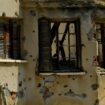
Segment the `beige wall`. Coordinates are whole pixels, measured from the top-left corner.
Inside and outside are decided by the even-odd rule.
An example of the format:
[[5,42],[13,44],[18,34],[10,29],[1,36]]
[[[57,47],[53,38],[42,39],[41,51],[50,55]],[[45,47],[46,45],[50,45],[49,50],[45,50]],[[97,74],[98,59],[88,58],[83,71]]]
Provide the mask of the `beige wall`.
[[[27,78],[31,77],[31,81],[28,81],[27,84],[27,105],[32,104],[30,105],[34,105],[36,103],[38,105],[72,105],[93,105],[96,103],[97,99],[97,94],[98,96],[97,89],[97,80],[96,69],[96,65],[94,61],[94,56],[98,55],[97,54],[97,44],[95,40],[89,41],[88,41],[87,37],[87,33],[89,32],[92,27],[93,24],[92,23],[90,15],[91,15],[91,12],[85,12],[85,11],[81,13],[78,11],[72,14],[72,12],[68,11],[53,10],[49,10],[43,9],[43,11],[37,14],[37,11],[33,10],[35,11],[35,15],[34,16],[30,14],[31,9],[27,9],[25,10],[24,11],[24,34],[25,38],[24,45],[24,49],[27,53],[26,57],[28,61],[27,69],[26,74],[26,78]],[[67,75],[55,75],[57,74],[51,75],[44,75],[46,76],[41,75],[37,75],[34,73],[38,70],[37,66],[38,52],[38,27],[37,29],[38,23],[38,18],[42,16],[45,16],[51,18],[65,18],[80,17],[81,23],[81,28],[82,44],[84,45],[82,48],[82,62],[83,68],[86,73],[85,75],[80,75],[76,76],[75,74],[73,75],[65,74]],[[48,93],[47,95],[43,92],[45,92],[46,89]],[[70,94],[69,90],[73,91]]]
[[[25,95],[25,87],[26,89],[25,80],[26,82],[25,74],[26,76],[25,71],[25,67],[24,69],[25,64],[23,63],[24,64],[20,63],[12,62],[11,61],[7,62],[2,61],[1,63],[0,61],[0,86],[2,86],[4,94],[6,100],[4,101],[8,102],[8,101],[11,96],[10,97],[10,92],[14,91],[14,92],[18,93],[18,97],[15,98],[18,99],[20,101],[22,99],[21,103],[22,103],[26,102],[24,101],[26,93]],[[20,103],[19,105],[21,105]]]
[[19,0],[0,0],[0,15],[1,17],[4,12],[6,16],[9,17],[16,17],[18,16],[16,15],[21,16],[20,11],[20,5]]
[[[92,19],[91,15],[92,16],[93,12],[90,10],[91,11],[79,10],[75,11],[55,9],[46,9],[38,8],[39,10],[35,8],[23,8],[23,34],[21,35],[22,49],[22,56],[24,56],[27,61],[27,63],[17,62],[0,62],[0,82],[2,86],[9,84],[7,86],[10,91],[15,91],[19,94],[17,98],[19,103],[18,105],[97,105],[97,100],[104,96],[103,91],[101,88],[103,88],[102,82],[103,84],[104,79],[97,75],[96,68],[96,64],[95,59],[97,55],[97,43],[95,39],[94,39],[90,41],[88,40],[87,35],[89,33],[93,26]],[[79,17],[81,22],[81,32],[82,46],[83,44],[82,51],[82,63],[83,69],[85,74],[74,75],[70,75],[70,73],[66,73],[65,75],[53,74],[55,75],[43,75],[37,74],[38,68],[38,18],[42,17],[43,16],[50,18],[63,18],[61,19],[70,18],[74,18]],[[6,13],[6,17],[16,17],[15,11],[16,12],[21,16],[21,11],[19,6],[19,2],[17,2],[14,0],[8,0],[8,3],[6,3],[6,0],[1,0],[0,3],[1,4],[0,9],[0,17],[4,11]],[[98,85],[99,83],[101,87],[97,91]],[[99,105],[105,105],[100,103]],[[5,98],[8,100],[8,97]],[[32,11],[34,11],[34,15],[33,13]]]
[[[19,60],[15,61],[17,60],[12,60],[10,59],[6,60],[0,59],[0,86],[2,86],[5,97],[5,101],[8,102],[9,98],[11,98],[10,93],[12,91],[16,92],[19,95],[16,97],[16,101],[17,99],[19,103],[18,105],[21,105],[25,103],[25,94],[26,96],[25,92],[26,88],[25,81],[26,83],[25,72],[25,68],[26,62]],[[22,18],[22,14],[21,14],[22,12],[20,6],[19,0],[0,0],[0,18],[4,18],[2,19],[9,18],[13,19],[15,18],[19,19]],[[0,104],[0,105],[4,105],[5,104]],[[21,99],[21,104],[20,102]],[[1,93],[0,95],[1,97]]]

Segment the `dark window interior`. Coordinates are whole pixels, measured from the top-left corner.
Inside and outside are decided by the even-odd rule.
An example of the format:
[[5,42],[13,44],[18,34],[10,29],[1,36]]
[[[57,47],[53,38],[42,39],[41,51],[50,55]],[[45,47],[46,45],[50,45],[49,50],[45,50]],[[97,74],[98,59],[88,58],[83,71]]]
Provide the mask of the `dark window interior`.
[[0,58],[5,58],[20,59],[21,58],[20,49],[20,25],[18,21],[14,20],[0,20]]
[[82,70],[80,70],[81,66],[81,46],[80,29],[80,25],[79,20],[73,21],[57,21],[49,20],[44,18],[39,20],[39,68],[41,72],[51,71],[56,72],[61,72],[65,71],[69,72],[77,72]]
[[104,68],[105,68],[105,23],[96,23],[96,38],[98,42],[98,61],[100,66]]

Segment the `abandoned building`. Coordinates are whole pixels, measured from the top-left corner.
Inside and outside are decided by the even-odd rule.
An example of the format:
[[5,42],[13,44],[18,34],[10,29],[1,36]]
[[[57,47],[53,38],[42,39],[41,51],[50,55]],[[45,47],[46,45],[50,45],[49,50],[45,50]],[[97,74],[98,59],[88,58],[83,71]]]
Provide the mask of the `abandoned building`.
[[105,1],[103,0],[0,0],[0,105],[105,105]]

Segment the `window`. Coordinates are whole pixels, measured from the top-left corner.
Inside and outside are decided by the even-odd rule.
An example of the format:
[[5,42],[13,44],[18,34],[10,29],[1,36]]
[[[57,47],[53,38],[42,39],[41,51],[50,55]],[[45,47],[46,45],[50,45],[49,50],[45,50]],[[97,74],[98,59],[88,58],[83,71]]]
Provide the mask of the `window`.
[[58,21],[50,20],[45,18],[41,18],[40,20],[39,18],[39,68],[40,72],[77,72],[81,71],[81,46],[80,29],[80,24],[79,19],[78,19],[74,21]]
[[21,56],[20,53],[20,22],[16,20],[0,20],[0,58],[5,58],[3,59],[7,58],[18,59],[22,58],[19,56]]
[[105,23],[96,23],[96,38],[98,42],[98,61],[100,66],[104,68],[105,68]]

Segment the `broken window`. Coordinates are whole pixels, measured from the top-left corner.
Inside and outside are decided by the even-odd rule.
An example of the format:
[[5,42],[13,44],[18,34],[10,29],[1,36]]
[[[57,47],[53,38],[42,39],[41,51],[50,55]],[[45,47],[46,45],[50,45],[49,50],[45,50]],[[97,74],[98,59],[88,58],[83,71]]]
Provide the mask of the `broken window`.
[[43,19],[39,19],[39,70],[42,72],[50,71],[57,72],[61,72],[65,71],[76,72],[80,71],[81,67],[81,46],[80,29],[80,25],[79,20],[73,21],[57,21],[49,20],[45,18],[41,18]]
[[105,68],[105,23],[96,23],[96,38],[98,42],[98,61],[100,66],[104,68]]
[[0,20],[0,58],[9,58],[16,59],[20,59],[20,25],[19,21],[15,20]]

